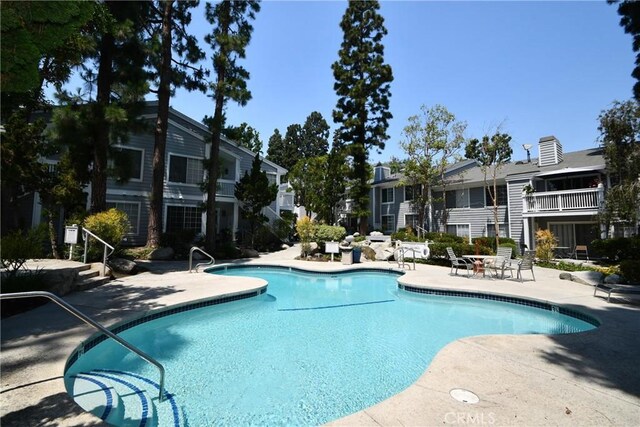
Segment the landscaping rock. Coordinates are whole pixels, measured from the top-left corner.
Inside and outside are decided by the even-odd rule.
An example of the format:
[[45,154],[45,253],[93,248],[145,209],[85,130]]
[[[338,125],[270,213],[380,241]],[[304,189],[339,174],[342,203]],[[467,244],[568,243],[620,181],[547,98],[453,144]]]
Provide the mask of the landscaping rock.
[[592,286],[602,283],[604,278],[604,274],[599,272],[593,271],[581,271],[577,272],[572,272],[572,281]]
[[309,245],[309,254],[313,254],[312,255],[319,252],[320,248],[318,243],[316,242],[310,242]]
[[259,257],[259,253],[257,250],[250,248],[243,248],[242,247],[241,252],[242,257],[249,258],[257,258]]
[[174,255],[174,251],[172,248],[168,247],[161,247],[163,248],[158,248],[149,253],[149,257],[148,255],[149,260],[169,260],[173,259]]
[[109,265],[114,272],[122,274],[131,275],[135,275],[139,272],[137,264],[135,262],[122,258],[114,258],[109,261]]
[[562,280],[572,280],[572,276],[571,273],[566,272],[562,272],[559,274],[559,278]]
[[609,284],[622,284],[626,283],[626,281],[622,276],[615,274],[611,274],[607,276],[606,276],[604,280],[604,283]]

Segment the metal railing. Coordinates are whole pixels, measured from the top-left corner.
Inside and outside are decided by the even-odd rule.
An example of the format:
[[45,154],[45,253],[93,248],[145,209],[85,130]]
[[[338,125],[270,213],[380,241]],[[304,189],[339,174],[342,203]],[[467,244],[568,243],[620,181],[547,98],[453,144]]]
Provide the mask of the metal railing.
[[[82,228],[82,232],[84,241],[84,256],[83,261],[86,265],[87,261],[88,247],[88,235],[94,238],[98,241],[103,244],[104,248],[103,252],[102,275],[104,278],[106,271],[106,261],[108,257],[113,253],[115,248],[111,245],[106,242],[98,236],[86,228]],[[111,249],[107,255],[107,248]]]
[[418,233],[418,237],[420,237],[428,232],[426,229],[418,225],[413,226],[413,228],[415,228]]
[[57,296],[51,293],[43,291],[31,291],[29,292],[20,292],[16,293],[0,294],[0,300],[7,299],[15,299],[37,297],[44,297],[54,302],[73,315],[91,326],[92,326],[127,349],[135,353],[144,360],[153,365],[160,371],[159,392],[159,400],[161,403],[164,399],[165,370],[162,364],[150,356],[107,329],[63,300]]
[[523,212],[547,212],[586,209],[598,209],[600,205],[601,195],[604,189],[598,188],[588,188],[586,189],[576,189],[565,191],[552,191],[529,194],[524,196],[523,201]]
[[406,265],[409,269],[411,265],[405,262],[405,257],[407,252],[412,252],[413,257],[411,257],[413,266],[413,270],[415,270],[415,263],[416,253],[415,249],[406,247],[399,246],[394,251],[394,260],[397,261],[399,268],[404,269]]
[[192,273],[192,268],[193,254],[196,250],[197,251],[203,254],[208,257],[209,257],[210,261],[206,263],[200,263],[196,264],[195,268],[193,268],[197,273],[200,266],[206,266],[215,264],[215,258],[200,248],[195,246],[190,249],[189,258],[189,273]]

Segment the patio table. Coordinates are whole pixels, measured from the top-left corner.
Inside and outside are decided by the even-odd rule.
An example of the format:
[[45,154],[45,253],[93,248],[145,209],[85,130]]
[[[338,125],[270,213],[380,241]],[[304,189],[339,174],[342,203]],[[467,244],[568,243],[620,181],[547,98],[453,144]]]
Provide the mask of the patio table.
[[462,257],[469,260],[473,263],[474,267],[474,276],[480,273],[484,273],[484,260],[494,258],[496,257],[493,255],[479,255],[464,254]]

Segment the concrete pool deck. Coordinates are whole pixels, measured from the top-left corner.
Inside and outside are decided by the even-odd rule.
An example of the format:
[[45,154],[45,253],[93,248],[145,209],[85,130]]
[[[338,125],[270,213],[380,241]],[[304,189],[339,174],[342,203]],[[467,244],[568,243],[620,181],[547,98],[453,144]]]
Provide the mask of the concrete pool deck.
[[[459,424],[510,425],[640,425],[640,307],[618,300],[611,303],[593,295],[593,287],[558,279],[559,271],[535,268],[537,282],[529,281],[529,272],[524,272],[525,282],[472,278],[449,276],[449,268],[418,265],[416,270],[407,272],[399,281],[410,286],[473,291],[536,299],[574,308],[596,317],[602,324],[598,329],[584,333],[563,335],[512,335],[468,337],[455,341],[441,350],[422,376],[406,390],[372,407],[330,423],[336,425],[434,425]],[[67,396],[62,379],[66,359],[80,342],[95,332],[50,303],[30,311],[2,320],[0,413],[2,426],[104,425],[100,420],[84,412]],[[65,300],[104,325],[109,325],[151,310],[194,300],[256,289],[265,285],[259,280],[186,273],[187,262],[150,263],[150,272],[113,281],[100,287],[66,296]],[[357,267],[394,268],[395,264],[379,262],[345,266],[339,263],[323,263],[292,260],[298,252],[293,248],[241,263],[284,265],[322,271]],[[480,398],[477,404],[459,403],[448,394],[455,388],[470,390]]]

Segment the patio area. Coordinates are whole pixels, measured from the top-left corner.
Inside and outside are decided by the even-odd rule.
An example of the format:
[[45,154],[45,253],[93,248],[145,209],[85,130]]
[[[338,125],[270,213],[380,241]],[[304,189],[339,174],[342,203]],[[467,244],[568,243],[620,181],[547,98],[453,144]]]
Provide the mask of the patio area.
[[[600,320],[601,326],[593,331],[564,335],[512,335],[467,337],[451,343],[441,350],[418,381],[402,392],[374,406],[330,423],[334,425],[441,425],[445,424],[538,425],[637,425],[640,418],[640,373],[636,367],[640,357],[640,307],[617,298],[608,303],[602,298],[593,297],[593,287],[558,279],[559,271],[541,268],[535,268],[536,282],[526,275],[524,283],[511,279],[495,279],[449,275],[449,267],[418,265],[399,279],[402,284],[418,287],[508,295],[545,301],[582,311]],[[94,331],[51,303],[2,321],[2,388],[0,392],[0,420],[3,426],[104,425],[100,420],[82,411],[66,394],[62,377],[66,358],[79,343]],[[187,262],[144,262],[150,271],[138,275],[119,279],[93,289],[68,295],[64,299],[105,326],[151,310],[194,300],[232,294],[264,286],[261,280],[187,273]],[[397,265],[385,262],[370,262],[348,266],[337,263],[295,261],[299,248],[293,248],[243,262],[247,263],[285,265],[314,270],[338,270],[361,267],[390,269]],[[457,388],[470,390],[480,398],[476,404],[461,403],[450,396],[450,391]]]

